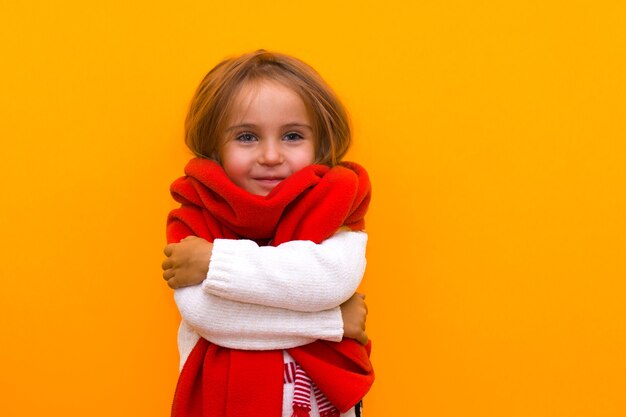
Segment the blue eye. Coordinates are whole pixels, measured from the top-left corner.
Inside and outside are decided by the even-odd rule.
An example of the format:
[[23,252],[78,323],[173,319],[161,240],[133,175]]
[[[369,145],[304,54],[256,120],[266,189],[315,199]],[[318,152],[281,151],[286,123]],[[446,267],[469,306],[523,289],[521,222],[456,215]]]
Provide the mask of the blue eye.
[[256,138],[253,134],[247,133],[242,133],[236,137],[236,140],[242,142],[251,142],[255,140],[256,140]]
[[304,138],[303,137],[301,134],[294,132],[292,132],[285,135],[284,138],[289,141],[295,141],[299,140]]

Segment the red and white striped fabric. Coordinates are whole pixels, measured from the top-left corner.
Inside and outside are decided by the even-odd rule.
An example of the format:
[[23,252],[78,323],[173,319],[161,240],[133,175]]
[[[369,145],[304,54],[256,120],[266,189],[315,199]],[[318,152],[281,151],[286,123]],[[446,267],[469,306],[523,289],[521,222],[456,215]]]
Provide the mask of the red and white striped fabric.
[[290,362],[285,364],[285,383],[294,383],[293,408],[293,412],[292,417],[309,417],[311,409],[311,391],[313,391],[318,408],[320,417],[339,417],[340,413],[311,380],[303,369],[296,362]]
[[295,382],[296,364],[295,362],[291,361],[284,363],[284,383],[286,384],[290,384]]
[[313,388],[315,396],[319,411],[320,417],[338,417],[340,416],[339,412],[333,405],[324,395],[313,382],[311,384]]

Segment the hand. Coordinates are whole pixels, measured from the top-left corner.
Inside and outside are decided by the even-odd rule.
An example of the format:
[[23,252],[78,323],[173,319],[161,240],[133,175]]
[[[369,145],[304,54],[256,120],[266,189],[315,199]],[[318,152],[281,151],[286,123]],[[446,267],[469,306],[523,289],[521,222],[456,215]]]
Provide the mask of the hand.
[[368,343],[368,337],[365,331],[365,325],[368,309],[364,301],[365,295],[363,294],[355,293],[352,297],[343,303],[340,307],[342,315],[344,330],[344,337],[355,339],[360,343],[364,345]]
[[178,243],[167,244],[164,249],[164,253],[167,258],[162,264],[163,273],[163,277],[167,282],[170,288],[175,289],[199,284],[205,279],[208,272],[209,265],[212,252],[213,244],[204,239],[193,236],[190,236],[183,239]]

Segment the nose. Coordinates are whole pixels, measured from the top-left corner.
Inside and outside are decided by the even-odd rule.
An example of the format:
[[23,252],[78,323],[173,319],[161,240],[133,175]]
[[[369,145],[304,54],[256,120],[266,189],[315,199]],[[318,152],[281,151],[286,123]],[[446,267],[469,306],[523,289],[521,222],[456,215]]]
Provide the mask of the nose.
[[270,140],[266,140],[261,142],[261,147],[260,152],[259,163],[263,165],[267,165],[271,166],[278,165],[282,163],[284,159],[280,143],[280,141]]

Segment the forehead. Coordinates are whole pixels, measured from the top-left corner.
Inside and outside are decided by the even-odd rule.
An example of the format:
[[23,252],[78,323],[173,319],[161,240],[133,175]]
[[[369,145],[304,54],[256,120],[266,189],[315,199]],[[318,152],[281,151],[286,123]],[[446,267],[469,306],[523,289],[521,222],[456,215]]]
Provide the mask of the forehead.
[[269,79],[262,79],[260,80],[248,81],[244,83],[234,95],[230,107],[228,117],[229,124],[241,122],[242,120],[251,118],[260,121],[269,121],[283,119],[292,117],[300,119],[304,118],[310,121],[310,113],[309,108],[298,91],[291,86],[281,82]]

